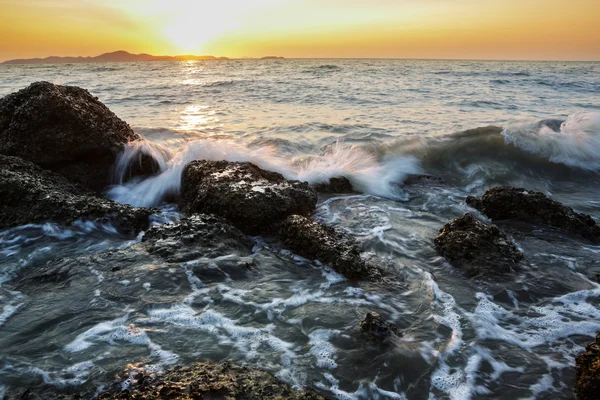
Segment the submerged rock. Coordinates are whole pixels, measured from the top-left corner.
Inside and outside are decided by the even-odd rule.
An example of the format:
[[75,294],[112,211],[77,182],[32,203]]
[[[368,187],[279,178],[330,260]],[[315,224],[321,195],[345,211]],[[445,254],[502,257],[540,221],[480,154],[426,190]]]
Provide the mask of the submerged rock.
[[466,214],[446,224],[434,241],[438,253],[445,257],[453,266],[464,269],[467,276],[473,277],[502,274],[514,271],[523,263],[523,256],[504,234],[494,225],[489,225],[477,220],[470,214]]
[[72,183],[62,176],[53,172],[44,170],[32,163],[19,158],[0,155],[0,229],[32,223],[54,222],[68,224],[80,219],[94,219],[103,218],[110,222],[120,231],[124,233],[136,233],[147,228],[149,224],[149,217],[155,210],[141,208],[137,208],[96,197],[90,192],[78,185]]
[[542,224],[552,226],[580,236],[596,244],[600,243],[600,228],[590,215],[574,212],[571,208],[553,200],[540,192],[530,191],[520,188],[502,186],[490,189],[480,198],[469,196],[466,200],[467,204],[475,208],[494,221],[512,219],[537,224]]
[[342,176],[330,178],[328,183],[319,183],[312,186],[317,192],[322,193],[337,193],[341,194],[352,193],[356,193],[353,188],[352,185],[348,179]]
[[144,370],[133,374],[132,384],[124,391],[118,391],[102,393],[98,398],[102,400],[115,399],[182,399],[236,399],[251,400],[274,399],[318,400],[324,398],[311,391],[303,392],[294,390],[268,373],[263,371],[241,366],[228,362],[218,364],[207,362],[201,362],[186,366],[181,366],[156,377]]
[[110,183],[110,174],[118,154],[123,150],[123,145],[139,138],[129,126],[86,90],[78,87],[57,85],[47,82],[36,82],[24,89],[0,99],[0,154],[17,156],[33,162],[47,169],[53,170],[93,190],[100,191]]
[[250,162],[204,161],[190,162],[183,170],[179,205],[186,214],[199,213],[212,213],[226,218],[243,231],[250,234],[260,234],[272,231],[280,221],[293,214],[308,215],[314,210],[317,200],[317,193],[305,182],[286,180],[281,174],[263,170]]
[[378,342],[384,341],[384,340],[393,335],[397,335],[398,331],[396,326],[386,321],[377,313],[370,311],[360,323],[360,331],[366,336],[369,341]]
[[600,334],[598,334],[593,342],[586,345],[585,352],[576,357],[576,363],[575,367],[576,373],[576,379],[574,391],[578,400],[594,400],[599,398],[600,392]]
[[175,223],[153,227],[146,232],[142,239],[149,253],[159,256],[169,262],[184,262],[200,258],[214,258],[234,253],[239,254],[250,253],[254,243],[245,235],[227,221],[222,218],[204,214],[196,214]]
[[318,260],[328,265],[351,280],[366,279],[376,279],[381,277],[381,271],[375,266],[361,258],[359,246],[353,238],[332,227],[321,224],[299,215],[292,215],[282,223],[279,232],[279,236],[285,245],[295,253],[306,258]]
[[405,185],[428,184],[440,184],[444,182],[441,178],[432,175],[420,174],[411,174],[406,177],[403,183]]

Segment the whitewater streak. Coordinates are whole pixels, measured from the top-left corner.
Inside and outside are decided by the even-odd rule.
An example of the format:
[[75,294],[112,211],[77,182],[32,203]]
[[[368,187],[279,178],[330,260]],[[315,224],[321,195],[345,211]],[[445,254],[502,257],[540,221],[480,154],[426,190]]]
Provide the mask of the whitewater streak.
[[[189,162],[200,159],[216,161],[251,162],[264,169],[280,173],[287,179],[296,179],[314,184],[326,182],[332,177],[345,176],[358,191],[390,199],[401,200],[407,198],[400,186],[407,175],[425,172],[442,175],[453,169],[453,173],[466,173],[465,180],[473,178],[473,171],[479,169],[494,170],[487,173],[488,178],[502,169],[491,161],[507,162],[509,156],[524,163],[533,170],[541,159],[551,163],[593,171],[600,170],[600,112],[571,114],[556,131],[557,124],[549,124],[545,121],[511,126],[501,131],[491,131],[486,127],[448,136],[425,139],[419,141],[400,139],[394,142],[377,144],[375,148],[365,145],[352,145],[339,141],[325,147],[321,154],[304,154],[289,158],[279,154],[276,147],[271,145],[249,147],[229,139],[202,139],[189,142],[173,152],[157,143],[144,140],[130,143],[119,158],[115,167],[114,185],[108,191],[108,196],[118,202],[138,206],[158,206],[170,196],[178,196],[183,169]],[[143,154],[155,159],[159,171],[157,175],[142,180],[136,179],[125,182],[130,166],[141,162]],[[473,151],[490,163],[466,170],[464,157],[473,163]],[[537,165],[538,169],[547,170],[545,165]]]

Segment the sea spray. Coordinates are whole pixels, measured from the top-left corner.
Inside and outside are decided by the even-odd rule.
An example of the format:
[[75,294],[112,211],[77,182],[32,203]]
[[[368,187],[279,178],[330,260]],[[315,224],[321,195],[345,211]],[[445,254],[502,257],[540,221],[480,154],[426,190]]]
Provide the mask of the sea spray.
[[[237,142],[222,140],[203,139],[189,143],[167,162],[164,169],[157,175],[141,180],[135,180],[122,184],[112,186],[107,193],[109,197],[118,202],[138,206],[158,206],[170,195],[178,195],[180,189],[182,171],[189,162],[196,160],[209,160],[214,161],[225,160],[233,162],[251,162],[263,169],[280,173],[287,179],[296,179],[314,184],[328,181],[332,177],[345,175],[357,189],[373,194],[393,199],[402,199],[401,193],[394,184],[401,182],[406,175],[421,172],[416,157],[408,156],[387,157],[380,161],[376,156],[360,146],[351,146],[340,142],[336,143],[320,155],[299,156],[291,159],[278,155],[275,147],[267,146],[248,148]],[[128,148],[128,159],[132,159],[135,153],[142,150]]]
[[576,167],[588,170],[600,170],[600,112],[581,112],[570,115],[561,125],[559,132],[544,124],[531,124],[512,127],[505,129],[502,134],[507,144],[511,144],[529,153],[543,157],[554,163],[560,163],[572,167]]

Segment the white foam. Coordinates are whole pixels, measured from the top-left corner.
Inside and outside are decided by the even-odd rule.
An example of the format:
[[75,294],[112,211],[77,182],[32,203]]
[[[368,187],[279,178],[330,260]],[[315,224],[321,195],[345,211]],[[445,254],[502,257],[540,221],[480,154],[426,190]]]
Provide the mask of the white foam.
[[[264,169],[280,173],[287,179],[297,179],[311,183],[327,182],[329,178],[341,175],[347,177],[356,189],[380,196],[397,199],[406,197],[393,184],[402,181],[406,175],[420,172],[419,161],[414,156],[401,156],[380,160],[360,146],[352,146],[341,143],[334,144],[328,151],[321,155],[302,156],[291,159],[283,155],[278,155],[274,147],[265,146],[254,148],[250,148],[238,142],[226,140],[203,139],[188,143],[168,161],[164,160],[164,167],[159,174],[141,181],[133,181],[123,184],[121,178],[120,183],[108,189],[107,195],[116,201],[137,206],[158,206],[168,194],[175,194],[179,193],[183,169],[190,162],[196,160],[251,162]],[[138,144],[130,147],[122,157],[128,160],[146,144]],[[124,171],[121,164],[126,162],[119,160],[116,170]],[[262,187],[256,187],[255,191],[261,191]]]
[[600,170],[600,112],[581,112],[570,115],[562,124],[558,133],[545,125],[533,124],[508,128],[504,130],[502,134],[507,144],[511,144],[533,154],[544,157],[553,162],[590,170]]
[[335,361],[335,346],[329,342],[331,338],[336,336],[342,333],[338,330],[328,329],[317,329],[309,334],[310,342],[309,340],[310,349],[309,354],[315,357],[315,363],[318,368],[333,369],[337,367],[337,363]]
[[70,386],[77,386],[87,382],[94,364],[92,361],[85,361],[83,362],[77,363],[71,366],[56,372],[53,371],[49,372],[37,367],[32,367],[25,372],[26,374],[35,375],[40,375],[46,384],[62,388]]

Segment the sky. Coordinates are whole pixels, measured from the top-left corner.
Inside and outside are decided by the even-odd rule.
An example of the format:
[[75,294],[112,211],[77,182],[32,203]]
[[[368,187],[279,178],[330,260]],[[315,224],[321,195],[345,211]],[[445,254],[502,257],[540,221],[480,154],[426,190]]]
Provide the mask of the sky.
[[600,0],[209,0],[0,0],[0,60],[54,56],[92,56],[117,50],[158,55],[190,54],[235,57],[259,57],[273,55],[289,58],[404,58],[540,60],[600,60]]

